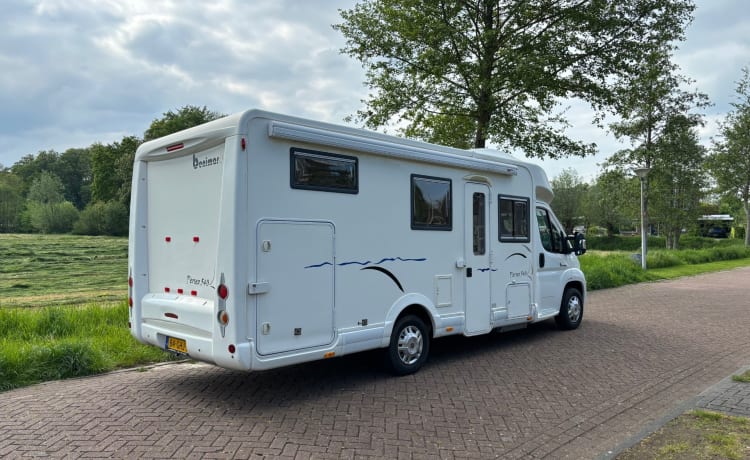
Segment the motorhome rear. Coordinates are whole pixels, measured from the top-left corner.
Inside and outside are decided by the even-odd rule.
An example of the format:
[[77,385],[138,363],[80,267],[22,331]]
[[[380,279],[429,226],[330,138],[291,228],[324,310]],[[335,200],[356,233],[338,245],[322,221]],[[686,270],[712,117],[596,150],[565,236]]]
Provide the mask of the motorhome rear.
[[575,329],[581,323],[586,284],[575,255],[585,251],[582,239],[568,238],[548,205],[554,196],[544,171],[537,166],[494,151],[461,150],[256,110],[250,110],[142,144],[136,154],[133,173],[129,255],[130,333],[143,342],[228,368],[256,371],[383,347],[395,374],[414,373],[426,361],[432,339],[457,334],[469,336],[521,327],[555,317],[562,329]]

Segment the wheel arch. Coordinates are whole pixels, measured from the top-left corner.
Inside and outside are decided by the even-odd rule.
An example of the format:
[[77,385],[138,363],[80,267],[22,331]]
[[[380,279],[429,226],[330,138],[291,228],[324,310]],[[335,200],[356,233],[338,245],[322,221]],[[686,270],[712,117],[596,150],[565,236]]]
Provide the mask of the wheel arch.
[[426,297],[420,294],[407,294],[396,301],[391,307],[386,317],[382,346],[384,347],[388,346],[395,323],[401,318],[408,315],[414,315],[420,318],[429,329],[429,338],[434,338],[435,331],[438,327],[439,318],[436,313],[433,303]]

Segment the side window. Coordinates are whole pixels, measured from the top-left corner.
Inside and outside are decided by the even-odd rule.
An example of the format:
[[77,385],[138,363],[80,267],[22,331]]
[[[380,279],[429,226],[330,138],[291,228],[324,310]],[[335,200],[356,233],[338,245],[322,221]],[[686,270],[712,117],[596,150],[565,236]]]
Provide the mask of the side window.
[[538,226],[542,245],[547,252],[562,253],[563,251],[563,245],[568,243],[563,238],[563,234],[552,222],[546,209],[541,208],[537,208],[536,213]]
[[450,179],[425,176],[413,174],[411,178],[411,228],[417,230],[439,230],[448,231],[452,230],[452,184]]
[[473,251],[474,255],[482,255],[486,254],[486,243],[485,239],[486,231],[485,213],[486,207],[486,198],[484,193],[473,193]]
[[529,198],[505,196],[499,196],[499,211],[498,216],[499,240],[502,242],[530,242],[529,221]]
[[356,157],[347,156],[323,152],[292,148],[290,152],[291,176],[290,180],[292,188],[354,194],[358,193],[358,161]]

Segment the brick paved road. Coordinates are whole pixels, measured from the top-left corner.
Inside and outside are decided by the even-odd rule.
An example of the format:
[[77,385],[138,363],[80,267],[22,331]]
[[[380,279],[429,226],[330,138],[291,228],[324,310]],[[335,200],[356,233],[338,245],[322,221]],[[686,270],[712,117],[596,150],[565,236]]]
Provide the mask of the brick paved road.
[[595,458],[606,453],[734,371],[750,363],[750,268],[679,280],[627,287],[591,293],[582,327],[573,333],[556,331],[553,321],[508,334],[470,339],[457,337],[437,340],[429,363],[419,374],[395,379],[379,370],[375,354],[357,355],[262,373],[239,373],[199,364],[179,364],[46,384],[0,394],[0,457],[41,456],[97,457],[310,458],[386,457],[391,458]]

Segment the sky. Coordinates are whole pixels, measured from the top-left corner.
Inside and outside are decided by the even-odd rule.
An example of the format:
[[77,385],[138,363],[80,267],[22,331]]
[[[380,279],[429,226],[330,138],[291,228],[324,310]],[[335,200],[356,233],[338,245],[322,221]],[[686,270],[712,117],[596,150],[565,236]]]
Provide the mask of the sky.
[[[3,13],[0,22],[0,165],[10,167],[24,155],[86,147],[96,142],[111,143],[133,134],[141,137],[152,121],[169,111],[191,104],[226,114],[257,108],[339,124],[360,108],[369,91],[364,84],[364,71],[359,62],[339,52],[345,39],[330,26],[341,21],[339,9],[352,9],[356,0],[214,0],[210,2],[167,0],[3,0]],[[706,110],[706,125],[699,134],[707,147],[731,105],[742,67],[750,65],[750,11],[745,0],[696,0],[695,17],[675,57],[683,75],[695,80],[695,88],[707,94],[714,105]],[[574,103],[569,108],[570,134],[578,140],[597,143],[601,152],[594,157],[539,161],[552,179],[566,168],[573,168],[585,181],[592,181],[600,170],[599,164],[611,154],[630,145],[619,142],[605,130],[592,125],[590,109]]]

